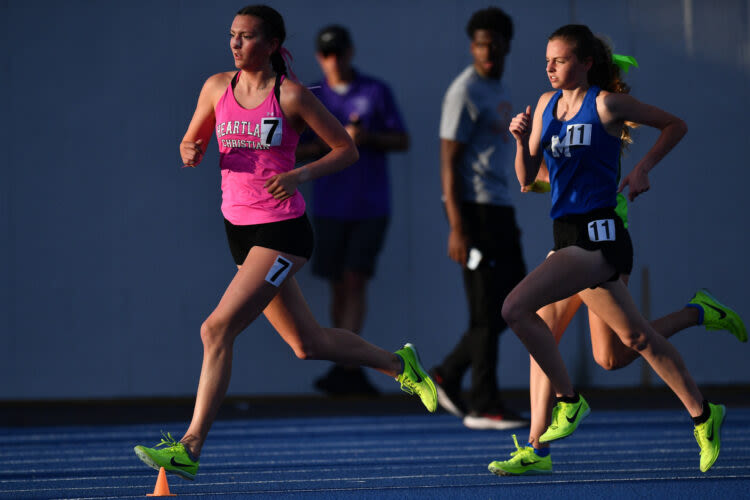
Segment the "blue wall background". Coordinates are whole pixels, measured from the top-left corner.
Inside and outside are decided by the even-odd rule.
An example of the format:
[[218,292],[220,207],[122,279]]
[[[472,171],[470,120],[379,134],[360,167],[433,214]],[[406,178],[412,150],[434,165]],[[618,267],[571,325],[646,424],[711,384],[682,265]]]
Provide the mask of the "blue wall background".
[[[181,170],[178,149],[204,79],[234,66],[228,48],[228,30],[238,2],[183,0],[113,2],[78,0],[65,2],[0,0],[0,237],[0,399],[99,398],[194,395],[203,354],[198,331],[234,272],[221,224],[219,178],[214,140],[200,169]],[[643,270],[648,268],[652,316],[662,315],[685,303],[697,287],[707,286],[749,319],[746,212],[748,183],[746,114],[750,108],[750,2],[741,0],[499,2],[515,18],[516,33],[506,73],[518,111],[548,88],[543,68],[546,36],[559,25],[579,21],[610,37],[617,52],[636,56],[641,66],[628,77],[636,97],[675,113],[689,122],[690,134],[651,175],[652,189],[632,206],[630,220],[637,258],[631,286],[636,301],[642,301]],[[306,83],[321,76],[313,57],[314,34],[322,25],[337,21],[352,28],[358,68],[390,81],[413,138],[410,152],[391,156],[395,214],[377,276],[372,283],[365,337],[390,350],[413,340],[428,366],[439,360],[456,341],[467,321],[459,269],[446,257],[447,226],[440,203],[437,133],[442,95],[452,79],[470,62],[464,26],[472,12],[487,5],[484,1],[383,0],[379,1],[270,1],[285,16],[295,72]],[[241,336],[236,345],[231,394],[302,394],[312,392],[311,380],[328,368],[325,362],[299,362],[262,317]],[[750,374],[745,368],[748,349],[728,335],[692,328],[673,339],[698,382],[704,384],[748,384]],[[601,386],[637,385],[644,376],[639,362],[620,372],[606,373],[592,362],[584,318],[577,318],[563,341],[563,354],[578,382]],[[539,263],[552,243],[547,198],[517,194],[516,202],[528,267]],[[512,332],[501,336],[500,386],[526,388],[528,356]],[[305,269],[297,276],[320,323],[327,324],[328,288]],[[626,164],[630,168],[657,137],[653,130],[639,129]],[[371,378],[385,391],[398,391],[393,381],[374,373]]]

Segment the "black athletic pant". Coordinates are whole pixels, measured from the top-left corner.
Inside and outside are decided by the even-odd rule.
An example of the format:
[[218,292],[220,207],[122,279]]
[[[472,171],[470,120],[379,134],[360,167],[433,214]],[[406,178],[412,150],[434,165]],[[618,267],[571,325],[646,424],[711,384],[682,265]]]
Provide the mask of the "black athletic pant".
[[497,383],[498,345],[499,335],[507,326],[500,313],[506,296],[526,274],[520,241],[520,232],[515,221],[513,207],[471,203],[463,203],[461,208],[464,227],[469,239],[469,245],[482,251],[482,259],[476,270],[463,269],[464,284],[469,306],[469,327],[457,344],[437,369],[448,383],[459,383],[467,369],[471,366],[471,386],[468,403],[469,410],[481,413],[501,409],[502,403]]

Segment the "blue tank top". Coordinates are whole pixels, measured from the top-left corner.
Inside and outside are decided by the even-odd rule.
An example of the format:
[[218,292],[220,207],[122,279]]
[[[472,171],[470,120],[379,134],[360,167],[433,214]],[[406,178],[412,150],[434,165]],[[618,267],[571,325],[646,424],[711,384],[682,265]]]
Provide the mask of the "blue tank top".
[[559,89],[546,106],[543,114],[541,143],[546,164],[549,170],[552,200],[552,206],[550,214],[553,219],[570,214],[583,214],[599,208],[615,207],[617,203],[616,198],[619,156],[621,147],[621,139],[609,134],[602,125],[596,107],[596,98],[600,91],[598,87],[592,86],[587,91],[580,109],[574,117],[564,122],[556,119],[554,111],[562,93]]

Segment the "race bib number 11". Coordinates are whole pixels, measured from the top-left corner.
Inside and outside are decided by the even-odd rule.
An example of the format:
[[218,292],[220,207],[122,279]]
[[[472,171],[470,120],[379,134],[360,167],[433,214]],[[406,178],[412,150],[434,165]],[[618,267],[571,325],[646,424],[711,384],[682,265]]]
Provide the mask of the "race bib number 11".
[[592,124],[569,124],[566,130],[566,145],[570,147],[573,146],[587,146],[591,145],[591,140]]
[[609,241],[615,241],[615,224],[613,219],[605,219],[603,220],[599,220],[591,221],[588,225],[588,232],[590,241],[594,242]]
[[567,157],[571,157],[571,148],[581,146],[590,146],[592,137],[592,124],[571,124],[566,127],[566,133],[562,142],[558,136],[552,136],[549,148],[552,154],[555,158],[559,158],[563,156]]

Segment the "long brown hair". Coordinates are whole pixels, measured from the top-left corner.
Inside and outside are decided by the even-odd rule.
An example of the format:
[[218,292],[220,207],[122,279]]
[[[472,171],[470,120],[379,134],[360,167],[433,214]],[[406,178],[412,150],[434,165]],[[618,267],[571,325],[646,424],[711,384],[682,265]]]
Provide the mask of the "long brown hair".
[[248,15],[256,17],[262,21],[262,28],[264,37],[268,40],[275,38],[279,39],[279,48],[271,54],[270,61],[275,72],[280,75],[287,75],[287,69],[286,64],[280,50],[286,37],[286,32],[283,18],[280,13],[271,7],[264,5],[250,5],[239,10],[236,15]]
[[[599,37],[594,35],[586,25],[570,24],[560,27],[549,36],[548,40],[560,39],[570,44],[575,55],[582,62],[591,57],[592,65],[588,72],[587,82],[609,92],[629,94],[630,86],[623,80],[620,68],[612,61],[612,52],[609,44]],[[630,129],[637,127],[636,123],[625,122],[621,135],[622,141],[627,144],[632,143]]]

